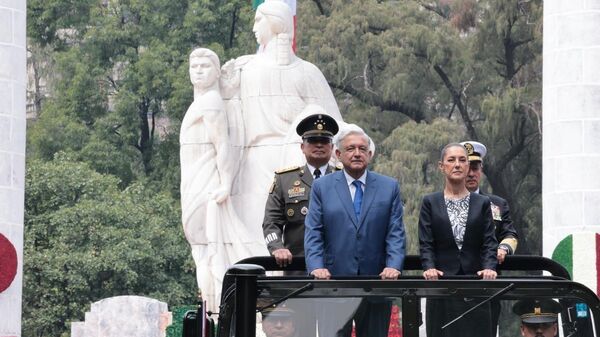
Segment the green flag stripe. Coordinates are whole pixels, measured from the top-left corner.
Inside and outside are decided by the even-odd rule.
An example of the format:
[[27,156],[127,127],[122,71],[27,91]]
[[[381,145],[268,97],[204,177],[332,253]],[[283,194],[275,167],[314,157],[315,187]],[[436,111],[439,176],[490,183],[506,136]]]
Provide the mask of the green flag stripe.
[[255,11],[257,7],[265,1],[263,0],[253,0],[253,8]]
[[572,279],[573,275],[573,235],[569,235],[559,243],[556,247],[552,255],[552,259],[564,266],[567,269]]

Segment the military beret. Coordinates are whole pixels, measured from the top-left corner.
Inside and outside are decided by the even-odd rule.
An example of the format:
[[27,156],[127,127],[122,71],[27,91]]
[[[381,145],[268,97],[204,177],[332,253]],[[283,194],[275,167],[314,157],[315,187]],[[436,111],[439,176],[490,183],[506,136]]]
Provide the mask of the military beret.
[[563,307],[557,302],[550,299],[528,299],[519,301],[513,306],[513,312],[521,317],[522,322],[534,324],[539,323],[550,323],[558,321],[558,315]]
[[311,138],[327,138],[331,139],[338,132],[339,128],[337,123],[334,118],[326,114],[314,114],[306,117],[299,123],[296,129],[297,134],[304,139]]
[[487,152],[486,146],[483,144],[479,142],[473,141],[467,141],[459,143],[464,146],[467,151],[469,161],[479,161],[481,162],[485,156]]

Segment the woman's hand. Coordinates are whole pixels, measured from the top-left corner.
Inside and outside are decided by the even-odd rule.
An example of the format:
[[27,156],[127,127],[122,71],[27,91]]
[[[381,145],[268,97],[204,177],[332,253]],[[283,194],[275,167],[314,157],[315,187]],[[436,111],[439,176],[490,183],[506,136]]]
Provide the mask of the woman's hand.
[[479,272],[478,270],[477,275],[482,277],[482,278],[487,280],[492,279],[496,279],[497,275],[496,271],[489,269],[485,269],[480,271]]
[[434,268],[432,268],[423,272],[423,277],[427,280],[437,280],[441,275],[442,277],[444,273],[441,271]]

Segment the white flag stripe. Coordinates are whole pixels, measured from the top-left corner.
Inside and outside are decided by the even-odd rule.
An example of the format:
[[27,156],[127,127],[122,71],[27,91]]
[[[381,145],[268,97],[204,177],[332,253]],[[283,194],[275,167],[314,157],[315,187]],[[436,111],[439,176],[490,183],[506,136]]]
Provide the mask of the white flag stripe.
[[573,273],[572,277],[574,281],[581,283],[595,292],[597,288],[596,252],[596,244],[595,233],[589,232],[573,233],[573,250],[572,254],[573,268]]
[[296,0],[285,0],[285,1],[291,9],[293,17],[294,16],[296,16]]

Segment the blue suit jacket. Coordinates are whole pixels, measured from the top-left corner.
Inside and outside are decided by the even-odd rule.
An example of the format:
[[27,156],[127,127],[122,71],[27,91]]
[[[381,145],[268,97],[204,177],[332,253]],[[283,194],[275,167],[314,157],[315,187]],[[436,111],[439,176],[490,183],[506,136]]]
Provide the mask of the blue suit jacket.
[[392,178],[368,171],[359,220],[356,217],[348,185],[342,170],[319,178],[313,183],[307,216],[305,220],[305,256],[307,269],[309,273],[318,268],[327,268],[333,276],[370,275],[378,275],[386,267],[391,267],[402,271],[405,253],[405,234],[402,220],[403,210],[398,183]]

